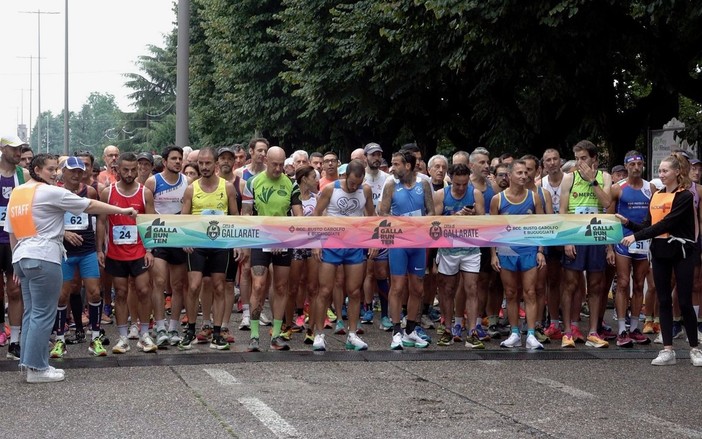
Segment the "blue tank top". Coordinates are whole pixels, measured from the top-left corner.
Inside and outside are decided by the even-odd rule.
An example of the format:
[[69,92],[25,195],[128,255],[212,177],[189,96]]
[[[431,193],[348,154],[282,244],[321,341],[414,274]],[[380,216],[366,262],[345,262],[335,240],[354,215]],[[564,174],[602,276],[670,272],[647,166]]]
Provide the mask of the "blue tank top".
[[442,215],[452,215],[461,210],[466,206],[474,206],[475,201],[474,196],[474,191],[470,184],[468,186],[466,192],[462,198],[457,200],[452,195],[450,186],[443,188],[444,194],[444,198]]
[[399,180],[395,179],[395,186],[391,203],[391,215],[396,216],[422,216],[426,215],[424,199],[424,188],[421,181],[418,177],[411,188],[406,188]]
[[[492,186],[489,181],[486,181],[486,187],[485,191],[481,191],[482,195],[483,193],[485,211],[487,215],[489,215],[490,209],[490,205],[491,201],[495,194],[495,192]],[[476,189],[472,182],[468,186],[467,191],[472,194],[475,189]]]
[[[636,189],[631,187],[626,180],[620,184],[621,191],[616,208],[616,212],[627,218],[634,223],[640,223],[644,222],[648,212],[652,194],[649,181],[643,180],[643,184],[641,188]],[[630,236],[633,232],[623,225],[623,236]]]
[[[524,215],[536,213],[534,194],[531,190],[527,190],[524,199],[518,203],[513,203],[507,199],[504,191],[499,193],[499,205],[498,212],[502,215]],[[509,256],[510,255],[508,249],[517,254],[530,252],[534,250],[535,246],[513,246],[509,247],[498,247],[498,254]]]

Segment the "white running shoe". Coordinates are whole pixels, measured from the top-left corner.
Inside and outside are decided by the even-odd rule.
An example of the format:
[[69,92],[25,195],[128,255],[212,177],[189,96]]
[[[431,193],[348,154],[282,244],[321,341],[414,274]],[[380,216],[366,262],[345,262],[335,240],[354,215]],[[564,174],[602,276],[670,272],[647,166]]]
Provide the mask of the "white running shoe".
[[250,325],[251,325],[249,316],[243,316],[242,320],[238,328],[240,330],[250,330]]
[[521,347],[522,344],[520,335],[516,333],[511,333],[511,334],[508,339],[500,343],[500,346],[503,347],[510,348],[514,348]]
[[403,350],[402,336],[400,332],[396,332],[393,336],[390,348],[392,349],[390,350]]
[[419,336],[416,331],[413,331],[408,335],[405,330],[404,333],[402,337],[402,345],[405,347],[426,348],[429,344]]
[[526,348],[532,350],[542,350],[544,349],[543,345],[539,342],[535,336],[536,335],[528,335],[526,339]]
[[422,315],[421,318],[421,322],[420,320],[421,326],[425,329],[434,329],[435,325],[433,321],[426,315]]
[[653,342],[653,343],[658,344],[663,344],[662,333],[659,332],[657,336],[655,338]]
[[137,344],[137,348],[142,350],[144,353],[151,352],[155,352],[158,348],[158,347],[152,338],[147,332],[141,338]]
[[362,351],[367,350],[368,346],[356,333],[349,333],[347,337],[345,348],[349,350]]
[[262,311],[259,318],[260,325],[263,326],[270,326],[272,323],[271,319],[266,316]]
[[318,334],[314,336],[313,347],[313,351],[326,351],[326,349],[325,334]]
[[120,336],[119,339],[115,345],[114,347],[113,345],[112,352],[115,354],[122,354],[128,352],[130,349],[128,338],[124,336]]
[[177,346],[182,340],[182,339],[177,330],[173,330],[168,333],[169,340],[169,344],[172,346]]
[[50,367],[41,371],[29,369],[28,368],[26,382],[28,383],[44,383],[64,381],[65,377],[63,370]]
[[658,355],[651,363],[653,365],[663,366],[666,365],[672,365],[676,364],[676,356],[674,350],[667,350],[665,349],[660,351]]
[[689,353],[691,362],[693,366],[702,366],[702,351],[699,350],[701,349],[696,348],[692,348]]
[[170,337],[165,329],[157,331],[156,338],[156,342],[157,346],[162,347],[164,347],[168,345],[170,341]]
[[140,339],[138,326],[136,324],[132,324],[129,329],[128,335],[127,338],[131,340],[136,340]]

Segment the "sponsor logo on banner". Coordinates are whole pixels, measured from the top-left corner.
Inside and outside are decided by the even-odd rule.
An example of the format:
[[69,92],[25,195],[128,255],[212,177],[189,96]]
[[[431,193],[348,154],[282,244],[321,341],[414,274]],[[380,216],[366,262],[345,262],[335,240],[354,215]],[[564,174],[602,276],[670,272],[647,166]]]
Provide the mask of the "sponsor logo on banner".
[[164,244],[168,243],[168,239],[170,234],[174,234],[178,232],[177,228],[171,227],[166,226],[165,221],[161,221],[161,218],[156,218],[151,225],[147,227],[144,235],[144,239],[151,239],[154,244]]
[[214,240],[220,236],[220,232],[221,232],[218,221],[210,221],[208,227],[206,231],[207,236],[212,240]]
[[586,227],[585,236],[592,237],[595,241],[602,242],[606,242],[608,239],[608,233],[614,231],[614,227],[611,225],[602,225],[602,222],[595,217],[593,217],[590,222]]
[[402,234],[403,232],[401,228],[393,228],[391,222],[385,219],[383,219],[374,230],[371,239],[379,239],[383,245],[394,245],[395,240],[396,236]]
[[431,223],[431,226],[429,230],[429,235],[433,240],[437,240],[441,238],[442,234],[442,229],[440,225],[441,224],[439,221],[435,221]]

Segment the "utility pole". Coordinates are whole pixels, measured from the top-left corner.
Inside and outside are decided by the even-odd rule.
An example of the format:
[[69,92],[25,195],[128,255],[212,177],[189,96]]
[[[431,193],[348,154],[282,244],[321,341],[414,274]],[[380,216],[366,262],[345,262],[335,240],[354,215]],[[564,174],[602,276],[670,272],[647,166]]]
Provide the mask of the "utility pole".
[[178,10],[177,17],[178,31],[177,40],[177,67],[176,90],[176,145],[182,148],[189,144],[189,70],[189,36],[190,14],[190,0],[178,0]]
[[37,146],[39,147],[41,139],[41,15],[53,15],[61,13],[57,11],[42,11],[38,9],[37,11],[22,11],[19,13],[28,14],[37,14],[37,33],[38,39],[37,43],[38,47],[38,57],[37,55],[38,63],[38,114],[39,116],[37,120],[37,136],[38,142]]
[[65,78],[64,87],[64,144],[63,152],[65,156],[69,155],[69,93],[69,88],[68,65],[69,60],[68,55],[68,0],[65,0],[65,9],[64,13],[65,17],[65,59],[64,74]]

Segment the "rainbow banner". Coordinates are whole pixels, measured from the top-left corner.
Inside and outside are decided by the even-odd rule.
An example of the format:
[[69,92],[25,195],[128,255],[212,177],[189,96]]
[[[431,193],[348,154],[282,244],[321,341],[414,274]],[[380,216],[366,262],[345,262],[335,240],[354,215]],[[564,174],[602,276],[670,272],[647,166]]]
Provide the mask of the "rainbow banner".
[[279,217],[175,215],[139,215],[137,219],[138,230],[146,248],[165,247],[224,248],[423,248],[482,247],[528,245],[558,246],[570,244],[577,245],[617,244],[622,238],[622,227],[614,215],[533,215],[388,217]]

